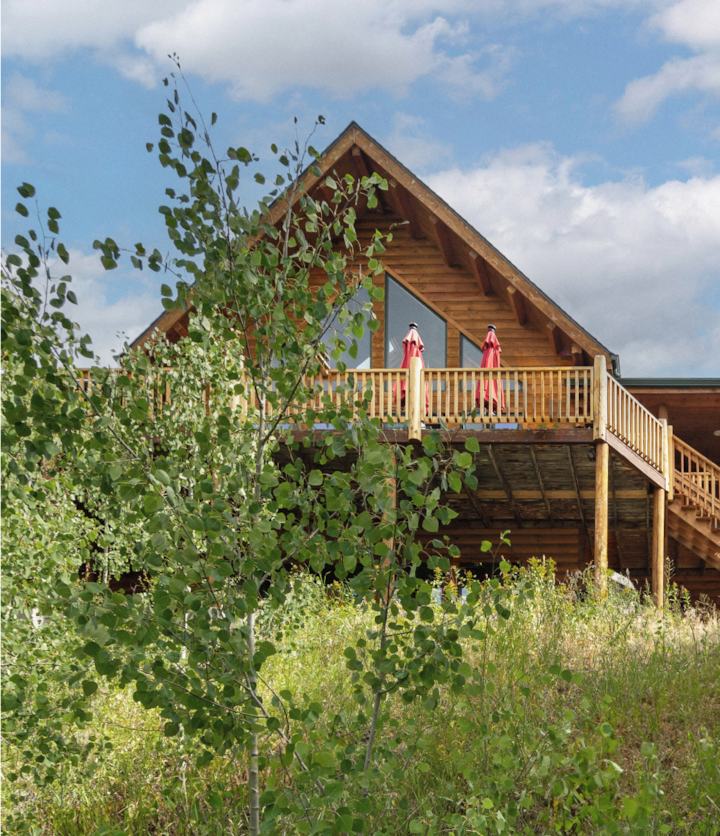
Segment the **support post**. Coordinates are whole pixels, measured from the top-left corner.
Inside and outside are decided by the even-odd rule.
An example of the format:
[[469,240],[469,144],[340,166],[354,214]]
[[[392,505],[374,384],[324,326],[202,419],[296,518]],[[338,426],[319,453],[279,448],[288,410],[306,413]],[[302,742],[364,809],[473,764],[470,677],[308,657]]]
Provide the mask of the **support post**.
[[422,415],[423,368],[421,358],[417,357],[413,357],[410,361],[410,365],[408,379],[408,417],[409,439],[421,439]]
[[666,493],[661,487],[654,487],[653,521],[652,544],[652,581],[651,585],[654,603],[658,608],[662,608],[664,604],[665,525],[665,513]]
[[604,596],[607,592],[608,546],[608,519],[609,493],[608,489],[609,481],[609,464],[610,450],[607,441],[598,441],[595,448],[596,459],[595,488],[594,576],[597,589]]
[[675,497],[675,446],[673,443],[673,436],[672,427],[668,427],[666,435],[667,437],[667,473],[665,474],[668,481],[668,502],[672,502]]
[[593,438],[595,442],[596,467],[595,478],[595,503],[594,574],[596,586],[601,594],[605,595],[607,591],[609,498],[609,464],[610,450],[606,438],[608,413],[607,392],[607,374],[606,359],[604,355],[596,355],[594,361],[592,390],[593,404]]
[[605,440],[607,426],[608,412],[607,389],[607,376],[606,359],[604,355],[598,355],[594,358],[593,381],[592,385],[593,391],[593,440]]

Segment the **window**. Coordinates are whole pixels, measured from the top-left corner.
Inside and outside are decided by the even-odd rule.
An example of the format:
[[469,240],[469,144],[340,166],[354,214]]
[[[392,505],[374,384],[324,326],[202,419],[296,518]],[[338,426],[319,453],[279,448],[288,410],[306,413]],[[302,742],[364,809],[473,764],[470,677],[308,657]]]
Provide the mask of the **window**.
[[447,327],[445,321],[389,275],[386,273],[385,338],[385,368],[400,368],[403,352],[402,341],[408,331],[409,323],[413,322],[417,324],[419,333],[424,345],[423,357],[425,368],[442,368],[446,367]]
[[462,334],[460,337],[460,364],[462,368],[479,368],[481,365],[483,352],[478,346]]
[[[348,369],[369,369],[371,365],[371,343],[372,333],[365,323],[363,337],[355,339],[358,345],[357,357],[353,358],[350,354],[349,350],[353,337],[344,335],[343,331],[349,326],[351,317],[359,313],[367,319],[368,314],[362,310],[364,305],[370,301],[368,293],[365,289],[360,287],[347,307],[350,316],[343,322],[339,322],[337,316],[323,338],[323,341],[328,348],[328,360],[332,368],[336,367],[338,362],[342,361]],[[348,348],[342,353],[339,359],[330,358],[331,343],[334,336],[338,336]]]

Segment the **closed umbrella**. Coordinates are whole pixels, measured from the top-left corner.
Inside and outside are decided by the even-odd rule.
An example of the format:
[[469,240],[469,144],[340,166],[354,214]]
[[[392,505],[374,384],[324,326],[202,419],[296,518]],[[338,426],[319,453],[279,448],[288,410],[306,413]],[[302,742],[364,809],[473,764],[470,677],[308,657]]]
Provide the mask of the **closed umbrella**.
[[[424,362],[422,353],[424,349],[424,344],[417,329],[418,325],[412,321],[409,325],[409,330],[403,340],[403,355],[400,367],[402,369],[410,369],[410,361],[414,356],[419,358],[424,369]],[[405,404],[406,388],[406,380],[400,381],[400,398],[401,406]],[[393,393],[395,394],[397,384],[393,384]]]
[[[489,380],[484,380],[484,390],[481,397],[481,388],[482,382],[478,382],[476,393],[476,403],[479,409],[484,402],[489,407],[495,415],[505,410],[504,391],[500,385],[500,405],[498,409],[498,381],[492,381],[492,395],[490,391],[491,384]],[[487,334],[482,346],[483,355],[481,363],[481,368],[495,369],[500,367],[500,355],[502,350],[496,335],[495,325],[489,325]],[[492,407],[490,407],[490,401],[492,397]]]

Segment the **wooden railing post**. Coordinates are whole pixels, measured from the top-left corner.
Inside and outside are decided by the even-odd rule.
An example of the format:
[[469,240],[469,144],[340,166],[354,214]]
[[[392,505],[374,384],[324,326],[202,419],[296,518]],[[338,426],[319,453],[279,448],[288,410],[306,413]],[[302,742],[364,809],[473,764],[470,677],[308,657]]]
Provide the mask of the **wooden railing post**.
[[593,381],[593,414],[594,418],[593,427],[593,440],[604,440],[606,432],[608,420],[608,402],[607,391],[608,389],[606,359],[604,355],[598,355],[594,358]]
[[423,366],[421,358],[417,357],[413,357],[410,361],[410,365],[408,379],[408,391],[407,395],[409,439],[421,439],[422,417]]

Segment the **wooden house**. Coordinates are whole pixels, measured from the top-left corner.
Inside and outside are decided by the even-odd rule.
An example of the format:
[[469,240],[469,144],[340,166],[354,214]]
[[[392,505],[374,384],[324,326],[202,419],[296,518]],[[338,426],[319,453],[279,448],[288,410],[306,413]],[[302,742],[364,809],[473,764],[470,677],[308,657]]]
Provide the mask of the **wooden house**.
[[[321,172],[360,177],[376,171],[388,180],[389,190],[380,194],[380,206],[360,214],[357,229],[361,240],[395,225],[393,242],[383,256],[385,299],[373,307],[381,327],[361,345],[355,378],[374,388],[372,411],[381,418],[388,413],[389,382],[404,379],[408,388],[407,406],[394,411],[401,426],[393,435],[402,442],[421,439],[425,425],[443,422],[453,430],[453,443],[462,445],[470,433],[478,439],[478,490],[448,497],[460,515],[445,531],[461,549],[461,564],[478,567],[481,540],[497,541],[501,532],[510,530],[511,546],[503,550],[507,558],[523,563],[533,556],[553,558],[561,572],[605,566],[628,574],[638,587],[650,582],[657,602],[661,605],[665,567],[672,565],[673,579],[696,598],[703,593],[720,604],[720,380],[622,380],[617,357],[560,308],[478,232],[354,122],[327,149],[320,164]],[[425,344],[425,367],[399,371],[402,336],[411,320],[418,322]],[[140,347],[157,328],[173,342],[187,334],[187,315],[175,310],[161,315],[133,344]],[[469,426],[462,414],[473,409],[473,392],[487,380],[505,391],[505,408],[485,407]],[[496,371],[480,370],[481,347],[490,322],[495,325],[502,348],[502,368]],[[308,171],[304,187],[312,193],[323,188],[319,178]],[[337,371],[328,371],[330,380],[348,379]]]

